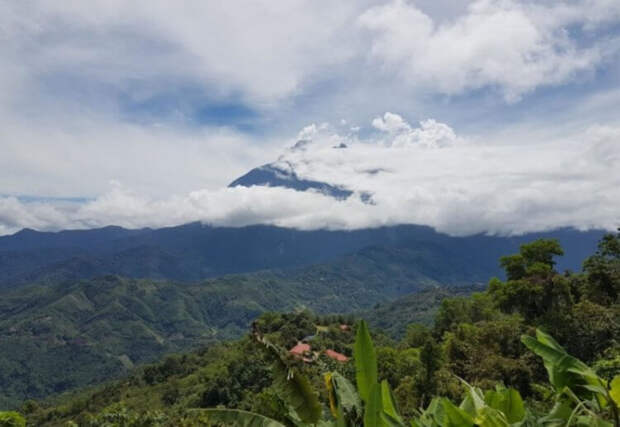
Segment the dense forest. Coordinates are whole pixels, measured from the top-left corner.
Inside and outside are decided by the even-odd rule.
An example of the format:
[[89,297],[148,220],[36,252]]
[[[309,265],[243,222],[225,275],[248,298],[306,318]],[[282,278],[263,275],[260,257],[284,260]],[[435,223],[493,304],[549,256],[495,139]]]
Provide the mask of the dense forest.
[[[318,316],[304,310],[291,313],[264,313],[253,322],[250,332],[240,340],[218,343],[200,351],[167,357],[161,362],[139,368],[125,379],[43,401],[24,403],[20,409],[30,425],[139,426],[198,425],[402,425],[406,422],[416,426],[577,425],[618,425],[618,405],[620,401],[620,234],[608,234],[600,241],[597,252],[584,261],[582,273],[555,271],[555,258],[564,252],[557,241],[546,239],[522,245],[519,253],[500,258],[507,280],[491,279],[486,290],[471,295],[443,299],[431,327],[418,323],[409,324],[402,339],[395,339],[378,329],[371,332],[351,315]],[[18,423],[20,414],[3,414]]]
[[[434,313],[443,297],[471,293],[472,287],[441,287],[425,274],[423,261],[429,259],[422,252],[374,247],[327,263],[289,270],[275,270],[226,276],[190,283],[127,278],[111,275],[81,280],[62,280],[25,286],[3,293],[0,304],[0,409],[14,408],[27,399],[36,399],[124,376],[135,366],[159,360],[165,354],[183,352],[203,347],[216,341],[236,339],[242,336],[256,317],[266,311],[290,311],[308,309],[316,313],[349,313],[361,311],[360,316],[375,320],[373,324],[402,335],[409,322],[431,323]],[[445,274],[454,274],[448,268]],[[393,299],[411,293],[401,299]]]

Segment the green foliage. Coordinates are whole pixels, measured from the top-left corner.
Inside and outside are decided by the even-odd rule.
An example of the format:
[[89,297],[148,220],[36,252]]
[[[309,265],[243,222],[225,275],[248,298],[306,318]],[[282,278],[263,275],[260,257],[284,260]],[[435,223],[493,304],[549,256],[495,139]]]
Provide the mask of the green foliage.
[[199,410],[190,411],[190,416],[197,421],[202,421],[206,423],[227,426],[250,427],[284,427],[284,424],[259,414],[246,411],[231,409],[205,409]]
[[505,256],[500,259],[500,265],[505,271],[508,280],[518,280],[526,276],[526,262],[521,254],[514,254],[516,255]]
[[368,403],[371,396],[372,387],[377,383],[377,363],[375,351],[370,336],[367,326],[366,321],[361,321],[358,325],[356,335],[354,354],[356,370],[356,377],[358,390],[361,398],[364,402]]
[[429,337],[421,348],[419,357],[422,369],[416,384],[417,393],[421,398],[422,405],[426,405],[430,401],[431,397],[437,393],[438,385],[437,371],[442,367],[442,352],[440,346],[433,338]]
[[22,415],[18,413],[13,411],[7,412],[0,412],[0,427],[26,427],[26,421]]
[[355,386],[343,376],[337,372],[325,373],[330,408],[335,418],[344,417],[353,422],[361,420],[363,413],[361,400]]
[[354,313],[357,317],[365,319],[374,330],[378,329],[384,331],[392,337],[400,339],[407,334],[409,325],[418,324],[431,327],[435,320],[436,314],[442,302],[447,298],[453,298],[459,296],[469,296],[472,292],[484,290],[483,286],[473,286],[443,287],[430,287],[391,301],[378,304],[371,309],[364,310]]
[[617,396],[619,392],[620,377],[616,377],[610,384],[606,384],[591,368],[581,361],[570,355],[550,336],[537,329],[535,338],[524,335],[523,342],[527,347],[542,358],[548,373],[550,383],[555,388],[556,400],[554,408],[546,418],[550,420],[559,419],[566,425],[570,425],[573,420],[579,425],[612,425],[605,419],[612,419],[615,426],[620,426],[620,417]]
[[[287,425],[355,426],[359,425],[398,426],[411,421],[415,426],[576,426],[617,424],[617,403],[620,398],[620,306],[601,286],[600,270],[613,278],[615,258],[612,238],[602,243],[612,249],[599,249],[598,270],[560,274],[553,270],[553,256],[558,252],[553,245],[531,245],[523,278],[505,280],[491,279],[488,290],[465,297],[447,298],[440,303],[433,328],[417,325],[400,329],[403,339],[398,343],[373,330],[372,338],[365,321],[350,330],[341,324],[352,325],[352,319],[337,315],[318,317],[305,310],[285,314],[270,313],[259,316],[252,326],[252,336],[232,343],[214,345],[208,350],[169,358],[139,370],[128,379],[88,393],[80,394],[50,404],[29,405],[28,415],[36,425],[61,425],[69,419],[76,421],[95,419],[105,412],[123,414],[115,405],[121,403],[135,420],[161,410],[169,426],[209,419],[205,412],[196,411],[195,419],[188,414],[200,406],[256,413],[259,420]],[[313,351],[304,362],[286,350],[307,336]],[[342,364],[325,357],[321,351],[329,348],[356,359]],[[385,313],[385,306],[380,306],[375,313]],[[523,338],[538,329],[536,337]],[[404,309],[413,298],[398,306]],[[419,306],[411,302],[412,311]],[[225,416],[236,416],[230,410]]]
[[416,323],[412,323],[407,329],[406,335],[404,341],[405,345],[409,347],[421,347],[425,342],[431,338],[431,330],[427,326],[420,324]]
[[521,245],[519,254],[512,255],[501,257],[500,264],[506,273],[508,280],[519,280],[527,276],[542,275],[551,272],[555,264],[553,257],[562,255],[565,253],[556,239],[541,239],[533,242]]
[[520,253],[524,259],[525,263],[528,268],[536,264],[544,264],[553,267],[555,263],[552,257],[564,255],[564,252],[557,239],[540,239],[533,242],[521,245],[520,249]]
[[[459,283],[453,279],[454,269],[441,258],[416,250],[372,248],[328,263],[284,271],[266,271],[220,277],[192,284],[163,281],[129,279],[110,275],[87,280],[51,280],[3,292],[0,306],[0,408],[14,408],[27,399],[37,399],[127,375],[136,366],[157,360],[166,354],[182,352],[210,345],[217,341],[239,338],[261,313],[278,310],[282,312],[309,309],[319,313],[345,313],[365,311],[379,303],[382,310],[396,297],[438,284],[436,280],[445,277],[448,283]],[[467,291],[431,289],[428,298],[414,306],[400,306],[400,323],[393,322],[393,335],[401,334],[412,318],[431,322],[434,311],[443,295]],[[307,317],[295,323],[284,317],[273,327],[283,335],[297,339],[316,333],[314,323]],[[146,373],[152,385],[166,380],[164,372]],[[444,270],[428,271],[425,264],[448,264]],[[367,316],[374,321],[383,317],[380,312],[370,311]],[[58,374],[57,366],[63,366],[62,375]],[[296,335],[302,329],[305,335]]]
[[520,394],[515,390],[498,387],[498,390],[490,390],[485,393],[484,399],[490,407],[499,411],[505,415],[508,423],[513,424],[522,420],[525,416],[525,406]]
[[585,260],[584,265],[584,269],[588,275],[589,281],[591,285],[585,291],[588,297],[592,300],[598,302],[608,303],[617,301],[620,294],[620,228],[618,233],[605,235],[598,245],[598,249],[594,255]]
[[380,385],[375,382],[371,384],[365,399],[364,422],[364,426],[381,426],[381,417],[383,408],[382,395]]

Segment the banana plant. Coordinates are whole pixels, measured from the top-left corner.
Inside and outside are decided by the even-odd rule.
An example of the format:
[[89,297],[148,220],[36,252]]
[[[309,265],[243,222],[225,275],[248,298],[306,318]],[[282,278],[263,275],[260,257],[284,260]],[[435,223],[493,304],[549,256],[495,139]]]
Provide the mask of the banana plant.
[[[272,361],[272,373],[275,387],[279,392],[281,397],[288,405],[289,411],[286,415],[287,425],[302,427],[317,425],[324,425],[325,421],[321,420],[322,408],[317,395],[311,386],[309,381],[290,360],[284,350],[272,343],[256,330],[253,335],[256,342],[260,344],[271,357]],[[231,409],[212,408],[191,410],[191,415],[199,418],[202,423],[204,419],[212,424],[231,425],[246,427],[285,427],[284,423],[262,415],[246,411]]]
[[385,380],[380,383],[378,382],[377,363],[376,354],[366,322],[362,320],[358,323],[354,348],[354,356],[356,372],[356,378],[357,386],[360,397],[364,404],[364,426],[371,427],[398,426],[404,426],[404,423],[399,413],[389,385]]
[[[618,407],[620,403],[620,375],[607,384],[590,368],[582,362],[571,356],[550,336],[538,330],[535,337],[523,336],[522,341],[531,350],[542,358],[549,375],[549,381],[556,391],[556,404],[550,413],[536,420],[526,409],[523,401],[517,390],[499,386],[494,390],[484,392],[461,379],[466,389],[466,395],[458,406],[447,398],[437,397],[409,423],[413,427],[544,427],[577,426],[620,427],[618,420]],[[308,380],[288,359],[284,350],[274,345],[259,334],[255,334],[255,338],[273,357],[274,384],[290,407],[284,423],[259,414],[233,409],[204,409],[191,411],[196,419],[209,425],[214,424],[248,427],[306,427],[310,426],[327,427],[405,427],[405,422],[399,412],[388,383],[378,379],[376,353],[366,323],[362,321],[358,324],[354,349],[357,387],[337,372],[329,372],[324,376],[332,419],[322,419],[322,408]]]
[[325,376],[331,411],[336,421],[336,425],[349,427],[363,425],[367,427],[381,427],[406,426],[399,412],[389,384],[385,380],[379,383],[376,354],[366,322],[362,320],[358,323],[354,348],[354,358],[355,362],[357,390],[348,380],[336,372],[329,373]]
[[424,411],[420,413],[420,416],[412,421],[412,426],[417,427],[471,427],[475,426],[486,427],[513,427],[524,426],[526,414],[524,403],[518,391],[498,386],[495,390],[484,393],[478,388],[472,386],[463,381],[467,389],[465,397],[459,406],[454,405],[448,398],[435,398]]
[[[312,390],[306,377],[290,364],[283,350],[271,343],[260,334],[255,334],[256,341],[262,344],[273,357],[274,361],[272,369],[274,377],[274,384],[281,393],[281,397],[288,403],[290,409],[286,424],[298,427],[314,426],[327,427],[349,427],[362,425],[366,427],[404,427],[405,424],[398,410],[390,388],[386,381],[378,382],[376,353],[365,320],[358,324],[354,349],[357,388],[336,371],[325,374],[325,381],[328,393],[331,414],[334,420],[321,419],[321,407],[316,394]],[[232,409],[198,409],[190,412],[201,421],[217,424],[250,427],[285,427],[285,423],[254,413]]]
[[583,362],[570,355],[549,335],[540,330],[536,330],[536,337],[523,336],[522,341],[529,349],[542,358],[551,384],[554,388],[556,396],[556,403],[551,412],[540,421],[545,425],[556,426],[610,426],[620,427],[620,417],[619,413],[620,399],[620,376],[617,376],[608,384]]

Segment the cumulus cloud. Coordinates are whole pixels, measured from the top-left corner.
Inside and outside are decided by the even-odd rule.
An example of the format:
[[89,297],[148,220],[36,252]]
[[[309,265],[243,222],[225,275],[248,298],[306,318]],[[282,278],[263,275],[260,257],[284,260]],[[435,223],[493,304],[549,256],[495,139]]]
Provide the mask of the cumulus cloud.
[[140,89],[132,92],[131,96],[144,97],[161,90],[155,84],[176,84],[190,81],[198,87],[207,88],[212,96],[236,93],[252,102],[267,104],[293,94],[307,78],[318,70],[348,59],[352,53],[348,28],[359,12],[360,5],[332,5],[328,9],[315,2],[300,0],[281,2],[266,1],[210,2],[189,0],[177,5],[161,0],[143,0],[131,2],[100,0],[69,5],[55,1],[42,0],[34,2],[4,2],[0,7],[1,36],[7,41],[5,62],[16,60],[28,76],[39,81],[59,75],[72,76],[75,84],[89,84],[79,79],[86,79],[109,90],[129,90],[132,83],[143,82]]
[[[23,203],[14,198],[0,199],[0,232],[7,233],[26,226],[40,229],[87,228],[114,224],[130,227],[159,227],[199,221],[215,225],[238,226],[261,223],[306,229],[350,229],[409,223],[429,225],[440,231],[456,235],[465,235],[474,233],[511,234],[569,226],[585,229],[598,227],[613,229],[620,224],[620,128],[611,126],[590,127],[573,134],[525,145],[508,140],[499,143],[456,136],[448,125],[431,120],[423,121],[420,127],[413,127],[400,116],[388,114],[372,122],[382,131],[370,138],[360,139],[352,134],[340,135],[328,125],[306,127],[302,132],[306,142],[303,149],[286,150],[273,165],[296,172],[298,178],[321,181],[354,191],[347,200],[338,200],[316,191],[301,192],[286,188],[261,186],[201,190],[166,198],[147,197],[117,185],[108,193],[92,201],[70,208],[58,208],[45,203]],[[406,144],[394,144],[402,135],[413,135]],[[449,144],[440,146],[433,142],[444,139],[446,134],[451,135]],[[365,203],[363,194],[370,194],[374,203]],[[334,142],[343,143],[347,148],[335,149]],[[385,122],[398,124],[395,128]]]
[[394,113],[386,112],[383,117],[378,117],[372,120],[372,126],[377,129],[386,132],[392,136],[392,140],[390,142],[392,146],[408,146],[410,145],[423,146],[430,148],[437,148],[451,145],[459,140],[451,127],[445,124],[439,123],[432,119],[428,119],[421,122],[419,128],[412,129],[410,125],[399,115]]
[[[570,27],[593,32],[620,20],[620,8],[617,2],[592,0],[545,2],[531,2],[512,0],[477,0],[470,3],[466,13],[449,22],[440,24],[416,7],[415,3],[402,0],[394,0],[388,4],[379,5],[369,9],[359,17],[359,25],[372,33],[371,58],[382,61],[411,85],[425,87],[448,94],[458,94],[485,87],[497,87],[508,101],[513,102],[539,86],[564,84],[580,73],[593,70],[610,52],[610,46],[602,40],[583,45],[571,32]],[[618,45],[617,40],[612,49],[617,53]]]
[[[0,2],[0,195],[77,196],[93,199],[81,205],[35,202],[7,196],[0,198],[0,234],[28,227],[39,229],[81,228],[115,224],[131,227],[172,225],[196,219],[215,224],[238,225],[260,222],[304,228],[351,228],[411,222],[430,225],[454,234],[478,232],[511,233],[562,225],[612,227],[617,224],[618,152],[618,70],[620,3],[616,0],[476,0],[465,2],[446,0],[365,0],[325,4],[311,0],[219,2],[187,0],[180,8],[162,0],[134,1],[96,0],[68,5],[59,1]],[[277,188],[222,189],[227,183],[254,166],[278,157],[276,164],[302,178],[328,182],[354,191],[352,198],[338,202],[322,194]],[[470,132],[463,136],[439,120],[428,119],[416,124],[389,112],[373,119],[369,129],[358,124],[383,111],[406,111],[409,117],[440,117]],[[244,131],[233,118],[223,125],[208,122],[232,106],[256,118]],[[555,92],[551,101],[528,104],[537,88],[566,85],[566,94]],[[281,139],[312,120],[318,123],[301,129],[292,149],[281,150]],[[550,136],[519,131],[536,126],[558,131]],[[568,84],[590,78],[590,85],[572,93]],[[549,116],[562,108],[562,127]],[[321,122],[345,117],[336,128]],[[503,134],[493,133],[492,127],[507,127]],[[362,202],[363,195],[371,195],[372,204]],[[112,179],[124,185],[109,187]]]
[[[404,0],[330,3],[329,7],[309,0],[275,1],[210,2],[189,0],[173,8],[168,1],[156,0],[127,2],[96,0],[71,5],[51,0],[31,2],[3,2],[0,6],[0,39],[3,43],[1,95],[24,108],[33,108],[28,98],[48,96],[47,102],[57,105],[68,98],[82,106],[96,93],[92,108],[116,110],[119,96],[127,102],[140,103],[179,87],[203,92],[212,99],[237,97],[257,109],[277,110],[280,103],[312,91],[317,83],[340,79],[369,90],[381,79],[389,78],[429,92],[454,94],[485,87],[498,87],[506,98],[513,101],[537,87],[568,82],[578,73],[591,70],[616,52],[619,42],[604,31],[620,21],[619,5],[613,0],[567,0],[551,2],[533,2],[526,0],[474,0],[454,14],[454,2],[440,1],[429,9]],[[589,34],[587,38],[577,36],[574,27]]]

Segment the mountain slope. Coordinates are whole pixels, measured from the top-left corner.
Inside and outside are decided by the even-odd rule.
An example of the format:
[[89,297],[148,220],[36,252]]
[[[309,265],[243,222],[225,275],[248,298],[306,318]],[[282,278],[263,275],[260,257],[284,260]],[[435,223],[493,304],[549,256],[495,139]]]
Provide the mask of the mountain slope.
[[[99,382],[122,374],[134,365],[156,359],[163,354],[203,346],[218,340],[236,337],[246,331],[251,321],[264,311],[287,311],[307,308],[319,313],[344,313],[367,308],[429,286],[438,286],[438,279],[447,279],[459,272],[447,269],[440,275],[428,267],[439,254],[402,248],[369,247],[356,253],[322,264],[291,270],[272,270],[210,279],[192,284],[164,281],[128,279],[110,275],[88,280],[48,280],[47,286],[29,285],[4,293],[0,305],[0,409],[26,398],[39,397]],[[453,268],[462,268],[456,262]]]
[[[428,263],[428,268],[440,272],[447,269],[456,273],[446,284],[485,279],[501,273],[496,260],[503,254],[516,252],[521,243],[541,237],[558,237],[568,254],[558,264],[559,268],[578,270],[582,259],[594,249],[596,242],[602,235],[601,231],[580,232],[572,229],[565,229],[516,237],[495,237],[485,236],[453,237],[436,232],[428,227],[408,225],[349,231],[314,230],[306,231],[259,225],[238,228],[214,227],[193,223],[181,226],[158,229],[127,230],[117,227],[107,227],[102,229],[51,233],[24,230],[11,236],[0,237],[0,289],[17,286],[36,281],[53,283],[59,280],[76,280],[108,274],[115,274],[131,277],[192,281],[229,274],[249,272],[277,268],[292,268],[324,262],[373,246],[399,248],[414,251],[429,251],[437,255]],[[459,261],[463,271],[449,266]]]
[[304,191],[312,189],[331,196],[337,199],[346,199],[354,192],[331,185],[324,182],[300,179],[294,171],[287,171],[271,164],[267,164],[252,170],[230,183],[228,187],[245,186],[243,187],[260,186],[285,187],[299,191]]
[[408,325],[415,323],[431,326],[442,300],[447,298],[467,295],[484,290],[485,286],[463,286],[461,287],[433,287],[400,297],[392,301],[377,304],[372,308],[356,312],[354,316],[365,319],[373,328],[381,331],[398,340],[404,338]]
[[[471,285],[486,283],[496,261],[485,263],[479,257],[497,251],[506,241],[480,237],[482,242],[499,242],[498,248],[488,244],[485,250],[475,251],[476,240],[443,237],[454,244],[453,249],[440,242],[405,240],[393,246],[371,246],[328,262],[294,269],[262,271],[208,279],[192,284],[168,281],[138,280],[109,275],[87,280],[66,280],[63,275],[47,276],[44,287],[39,283],[4,292],[0,305],[0,388],[3,392],[0,407],[28,397],[39,397],[89,384],[120,375],[133,365],[150,361],[165,353],[180,351],[240,335],[259,314],[266,311],[287,311],[307,308],[319,313],[347,313],[369,309],[379,303],[373,313],[363,312],[377,326],[397,335],[402,334],[405,322],[425,320],[443,296],[471,290]],[[436,289],[445,284],[465,286],[463,291],[429,291],[392,303],[396,298],[425,289]],[[392,322],[395,315],[404,321]],[[77,269],[84,275],[89,271]]]

